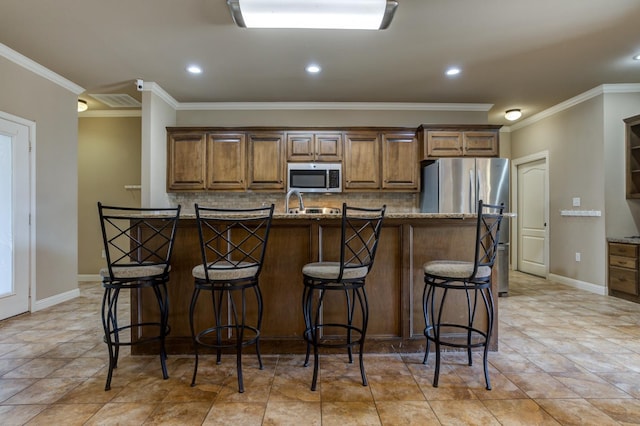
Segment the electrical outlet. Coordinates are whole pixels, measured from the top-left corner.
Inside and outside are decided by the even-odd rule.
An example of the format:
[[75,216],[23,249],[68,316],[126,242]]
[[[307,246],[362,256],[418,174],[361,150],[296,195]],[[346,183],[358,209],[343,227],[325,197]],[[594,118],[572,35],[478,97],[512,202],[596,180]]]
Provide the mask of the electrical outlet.
[[581,254],[580,252],[576,252],[575,254],[575,258],[576,262],[580,262],[581,260]]
[[581,205],[581,201],[580,197],[575,197],[572,199],[572,203],[573,207],[580,207]]

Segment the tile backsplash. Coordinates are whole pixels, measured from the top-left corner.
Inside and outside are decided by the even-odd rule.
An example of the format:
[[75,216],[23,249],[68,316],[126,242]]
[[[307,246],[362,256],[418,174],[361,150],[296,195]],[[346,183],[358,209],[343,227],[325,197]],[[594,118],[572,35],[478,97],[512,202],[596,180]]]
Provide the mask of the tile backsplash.
[[[195,203],[205,206],[214,207],[223,207],[246,208],[259,206],[263,204],[274,204],[276,213],[284,213],[285,193],[263,192],[194,192],[192,193],[168,193],[169,199],[173,205],[181,204],[184,213],[193,213]],[[402,213],[418,211],[418,205],[419,193],[402,193],[398,192],[390,193],[383,192],[369,193],[348,193],[344,192],[337,194],[326,194],[304,193],[303,200],[306,207],[342,207],[343,201],[350,205],[361,207],[379,207],[385,203],[388,211]],[[292,196],[289,202],[289,207],[298,207],[297,197]]]

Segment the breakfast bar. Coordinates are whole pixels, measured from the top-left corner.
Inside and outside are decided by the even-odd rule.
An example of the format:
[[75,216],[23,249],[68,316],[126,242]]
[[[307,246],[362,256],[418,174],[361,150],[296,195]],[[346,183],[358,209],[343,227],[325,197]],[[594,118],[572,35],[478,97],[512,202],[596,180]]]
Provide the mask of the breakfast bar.
[[[423,263],[438,259],[471,260],[473,256],[476,220],[474,214],[396,213],[390,212],[385,217],[375,264],[367,280],[370,316],[365,351],[377,353],[402,352],[423,352],[425,347],[422,299],[424,284]],[[306,347],[302,335],[304,328],[301,298],[303,289],[301,268],[307,263],[320,260],[334,260],[340,241],[340,214],[307,214],[303,215],[275,213],[260,281],[264,302],[264,311],[261,338],[261,350],[265,353],[303,353]],[[193,289],[192,268],[201,263],[201,259],[196,222],[193,215],[181,215],[175,242],[169,286],[169,323],[171,330],[166,343],[168,353],[180,354],[193,353],[189,321],[189,305]],[[153,294],[144,290],[131,294],[131,316],[143,321],[156,315]],[[157,349],[151,344],[132,347],[133,354],[155,354]],[[466,301],[460,298],[461,313],[452,308],[446,315],[455,318],[464,316]],[[497,272],[499,268],[494,267],[493,290],[496,303],[496,325],[498,316],[497,295]],[[197,312],[211,312],[204,304],[212,302],[199,299]],[[497,350],[498,331],[495,327],[490,350]],[[203,314],[195,322],[212,320]],[[340,314],[325,311],[324,315]]]

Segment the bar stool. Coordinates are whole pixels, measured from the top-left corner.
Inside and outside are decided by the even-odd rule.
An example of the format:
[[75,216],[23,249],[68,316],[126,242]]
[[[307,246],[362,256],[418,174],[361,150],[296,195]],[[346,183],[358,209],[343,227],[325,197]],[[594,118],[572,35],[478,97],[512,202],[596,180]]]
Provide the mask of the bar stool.
[[[436,359],[433,386],[437,388],[441,358],[441,346],[466,349],[468,357],[468,365],[472,366],[472,348],[483,348],[483,360],[486,389],[491,391],[487,357],[494,321],[494,304],[491,286],[492,269],[497,252],[500,226],[503,215],[504,205],[495,205],[485,204],[480,199],[478,206],[474,261],[435,260],[424,264],[424,274],[425,286],[423,296],[423,308],[426,327],[424,331],[427,341],[423,363],[426,364],[429,353],[430,344],[434,343]],[[451,312],[446,312],[446,301],[449,291],[464,291],[466,298],[466,322],[454,321]],[[486,328],[475,322],[480,297],[486,316]],[[443,328],[447,332],[442,334]]]
[[[202,264],[195,266],[192,271],[195,283],[189,310],[190,325],[195,355],[195,363],[191,386],[195,386],[198,367],[200,348],[215,348],[217,365],[221,363],[221,354],[224,349],[235,350],[237,375],[239,392],[244,393],[242,366],[242,351],[244,346],[255,345],[259,366],[263,370],[259,344],[263,307],[262,295],[259,286],[259,277],[262,267],[275,206],[245,209],[206,208],[195,204],[195,208],[202,258]],[[202,290],[211,292],[211,307],[213,314],[213,325],[196,332],[195,315],[197,301]],[[253,303],[249,307],[246,292],[251,289],[254,296]]]
[[[305,326],[303,336],[307,344],[306,355],[304,366],[309,366],[310,351],[313,346],[314,366],[311,390],[316,391],[319,362],[319,348],[347,348],[349,363],[353,362],[352,347],[359,346],[359,364],[363,386],[368,386],[363,361],[363,351],[368,322],[368,302],[365,286],[365,280],[373,265],[386,207],[378,208],[361,208],[348,206],[344,203],[342,209],[341,232],[341,241],[339,249],[339,261],[323,261],[306,264],[302,269],[304,285],[302,304]],[[339,292],[344,294],[346,317],[343,322],[335,322],[323,314],[326,292]],[[357,306],[359,308],[357,321],[353,321]],[[332,331],[337,334],[328,334]]]
[[[106,206],[98,201],[98,207],[107,267],[100,270],[104,292],[102,303],[102,322],[104,330],[104,339],[108,347],[109,365],[105,391],[110,389],[113,371],[117,366],[120,347],[158,341],[163,378],[167,379],[165,339],[171,330],[168,323],[169,304],[167,286],[169,280],[170,262],[181,207],[169,208],[137,208]],[[154,292],[158,306],[158,321],[137,321],[132,319],[125,326],[118,322],[118,301],[121,290],[141,292],[148,287]],[[130,331],[130,338],[121,335],[126,331]]]

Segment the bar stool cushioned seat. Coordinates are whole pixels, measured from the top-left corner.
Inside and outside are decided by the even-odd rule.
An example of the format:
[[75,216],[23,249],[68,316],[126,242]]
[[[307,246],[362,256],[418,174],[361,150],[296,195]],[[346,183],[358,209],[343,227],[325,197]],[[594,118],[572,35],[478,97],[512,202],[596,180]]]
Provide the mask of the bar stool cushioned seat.
[[[195,204],[195,208],[202,259],[202,263],[193,267],[194,288],[189,311],[190,325],[195,356],[195,363],[191,386],[195,386],[201,349],[215,349],[217,363],[220,364],[223,350],[235,351],[238,388],[240,393],[244,392],[244,383],[242,369],[242,351],[245,346],[255,345],[259,368],[263,368],[259,346],[263,308],[262,296],[259,286],[259,276],[262,270],[273,213],[275,206],[243,209],[209,208]],[[196,324],[196,309],[212,311],[213,317],[212,324]],[[209,304],[197,304],[201,291],[211,292]],[[254,298],[249,299],[246,294],[249,289]]]
[[[99,202],[98,207],[107,267],[100,270],[104,292],[102,304],[102,320],[104,331],[104,339],[108,346],[109,364],[105,390],[109,390],[114,370],[117,366],[120,347],[158,341],[163,378],[167,379],[165,340],[170,331],[168,322],[169,302],[167,287],[171,267],[170,263],[181,206],[170,208],[137,208],[106,206]],[[158,320],[137,319],[124,324],[118,317],[118,299],[122,289],[132,292],[153,291],[158,305]],[[130,336],[125,336],[125,332],[130,332]]]
[[[423,363],[426,363],[429,355],[430,345],[434,343],[436,359],[433,386],[438,386],[441,357],[441,345],[467,350],[468,364],[472,366],[472,348],[483,348],[483,360],[486,389],[491,390],[487,358],[490,341],[494,323],[494,304],[491,286],[492,270],[499,242],[499,232],[504,206],[484,204],[480,199],[478,207],[474,254],[474,261],[444,260],[435,260],[424,264],[424,279],[423,308],[425,323],[424,334],[427,340]],[[450,291],[466,293],[466,313],[451,312],[446,303]],[[479,298],[484,308],[484,318],[478,315]],[[465,322],[459,321],[466,318]]]
[[[348,349],[349,363],[353,362],[352,347],[359,346],[359,360],[362,382],[365,387],[367,382],[363,361],[363,353],[369,314],[367,295],[365,289],[365,279],[372,267],[379,239],[386,206],[379,208],[361,208],[348,206],[344,203],[342,209],[342,214],[339,253],[339,261],[324,261],[305,264],[302,269],[304,285],[302,305],[305,324],[304,338],[307,343],[306,357],[304,365],[308,366],[312,346],[314,354],[314,369],[311,390],[316,391],[319,363],[319,347]],[[345,302],[343,306],[346,317],[342,320],[334,315],[326,314],[324,304],[327,291],[343,293]],[[359,318],[353,318],[358,306]],[[322,246],[321,253],[326,249]]]

